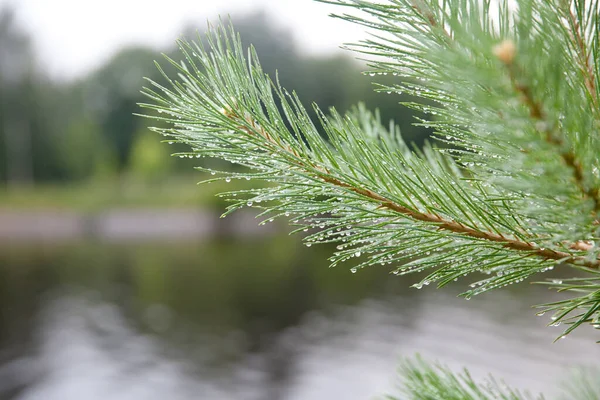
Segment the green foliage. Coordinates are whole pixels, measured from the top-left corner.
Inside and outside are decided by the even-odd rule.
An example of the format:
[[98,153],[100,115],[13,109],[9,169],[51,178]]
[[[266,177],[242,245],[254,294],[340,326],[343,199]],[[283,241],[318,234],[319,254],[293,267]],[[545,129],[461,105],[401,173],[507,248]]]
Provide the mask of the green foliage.
[[136,133],[144,127],[141,121],[133,116],[136,102],[140,100],[139,89],[141,82],[142,76],[151,73],[147,66],[151,64],[154,57],[154,51],[146,48],[128,48],[115,55],[110,61],[100,69],[92,74],[84,83],[84,94],[93,98],[87,106],[102,127],[103,133],[115,154],[119,171],[126,169]]
[[579,368],[571,374],[567,376],[563,383],[563,392],[559,398],[561,400],[570,400],[574,399],[583,400],[595,400],[600,398],[600,380],[597,378],[600,377],[600,369],[596,368]]
[[560,338],[563,338],[583,323],[589,323],[596,329],[600,329],[600,271],[587,269],[588,276],[584,278],[553,279],[549,282],[541,282],[560,292],[574,293],[577,297],[566,298],[566,299],[538,306],[543,309],[537,315],[542,315],[548,312],[553,313],[551,326],[557,326],[563,323],[568,326],[564,333]]
[[143,129],[137,133],[137,137],[134,141],[132,148],[132,153],[130,157],[130,172],[136,176],[150,181],[154,181],[162,179],[172,172],[172,158],[168,157],[169,153],[166,145],[157,142],[147,129]]
[[[448,368],[439,364],[430,365],[417,356],[414,360],[406,360],[400,368],[400,375],[404,378],[401,388],[404,395],[401,399],[410,400],[519,400],[535,399],[544,400],[543,396],[534,397],[527,393],[521,393],[508,387],[504,382],[497,382],[491,377],[483,384],[476,382],[466,370],[459,374],[455,374]],[[393,397],[388,397],[389,400],[397,400]]]
[[[229,212],[246,205],[261,205],[267,220],[286,215],[303,230],[318,229],[305,239],[309,242],[339,242],[338,250],[332,258],[332,265],[363,255],[354,270],[371,264],[400,263],[397,274],[434,269],[417,287],[436,281],[441,286],[475,271],[490,275],[472,284],[472,288],[464,293],[466,297],[523,280],[565,262],[596,269],[599,264],[595,245],[586,251],[573,248],[574,244],[595,238],[590,234],[596,229],[591,214],[592,201],[576,193],[578,185],[574,178],[570,188],[559,198],[547,188],[539,193],[528,193],[503,186],[509,176],[519,185],[520,177],[529,182],[525,167],[506,159],[515,152],[508,141],[490,140],[484,151],[475,151],[486,139],[472,143],[456,157],[429,147],[420,152],[410,152],[393,124],[386,130],[377,117],[360,106],[343,117],[335,112],[328,118],[317,108],[326,136],[322,137],[295,94],[287,92],[263,73],[254,50],[250,49],[248,62],[244,57],[245,52],[232,30],[217,26],[209,40],[210,52],[201,44],[179,43],[188,64],[170,63],[180,69],[180,81],[173,81],[166,75],[173,89],[153,83],[163,94],[149,89],[145,91],[156,103],[145,106],[167,116],[157,118],[172,123],[176,128],[158,129],[165,135],[192,147],[191,157],[217,157],[249,169],[215,179],[259,179],[272,184],[265,188],[228,194],[233,202]],[[454,118],[462,111],[444,112],[439,107],[437,126],[460,131],[455,120],[442,122],[444,116]],[[546,207],[557,198],[570,206],[548,222]],[[539,140],[540,153],[530,150],[535,160],[551,157],[546,140]],[[464,135],[476,134],[464,128]]]
[[63,154],[63,163],[64,167],[70,174],[73,179],[83,179],[90,176],[113,175],[116,169],[116,161],[111,160],[111,152],[106,148],[106,144],[102,139],[102,133],[100,127],[95,123],[88,119],[75,119],[70,122],[61,139],[60,144],[60,153]]

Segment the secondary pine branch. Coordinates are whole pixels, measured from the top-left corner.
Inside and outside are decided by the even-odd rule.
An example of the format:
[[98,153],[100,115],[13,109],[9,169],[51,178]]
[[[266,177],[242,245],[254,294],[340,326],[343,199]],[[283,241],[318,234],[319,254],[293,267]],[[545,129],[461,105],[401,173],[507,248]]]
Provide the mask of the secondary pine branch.
[[574,47],[577,52],[577,57],[581,70],[585,77],[585,85],[592,99],[593,108],[596,113],[600,112],[598,101],[596,86],[596,81],[593,66],[591,65],[588,47],[585,42],[583,29],[572,10],[569,8],[568,17],[570,21],[571,32],[571,38],[574,43]]
[[564,150],[564,141],[559,135],[554,124],[548,120],[547,116],[544,111],[542,104],[535,99],[529,86],[521,80],[517,78],[518,71],[518,67],[514,62],[516,54],[516,47],[512,41],[506,41],[495,47],[495,54],[507,69],[511,83],[515,91],[519,93],[522,101],[529,111],[530,117],[538,122],[537,127],[545,136],[545,140],[558,148],[563,162],[572,170],[574,180],[583,197],[592,200],[594,204],[593,208],[594,216],[597,216],[600,211],[600,189],[593,187],[587,188],[584,179],[584,169],[574,153]]
[[[321,180],[332,185],[351,191],[377,203],[380,208],[386,208],[415,220],[435,225],[438,229],[452,232],[461,235],[500,244],[507,249],[524,252],[548,260],[555,260],[582,266],[593,269],[600,269],[600,260],[591,260],[582,256],[575,256],[565,252],[539,247],[532,243],[508,238],[501,234],[475,229],[456,221],[446,219],[438,215],[417,211],[398,204],[391,200],[371,190],[357,187],[333,176],[330,170],[309,161],[306,157],[302,157],[295,149],[274,139],[274,135],[268,133],[249,116],[242,117],[237,111],[228,108],[223,111],[225,115],[237,123],[240,131],[248,135],[258,135],[268,143],[273,150],[283,152],[292,158],[295,166],[303,169],[308,173],[316,173]],[[579,250],[579,246],[572,245],[571,248]]]

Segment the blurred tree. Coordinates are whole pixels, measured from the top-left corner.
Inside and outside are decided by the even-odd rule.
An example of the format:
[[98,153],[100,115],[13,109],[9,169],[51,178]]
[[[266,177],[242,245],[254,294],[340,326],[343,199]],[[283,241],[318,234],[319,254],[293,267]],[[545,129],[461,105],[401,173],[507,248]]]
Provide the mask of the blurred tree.
[[[71,83],[51,82],[38,70],[29,36],[15,24],[14,11],[5,8],[0,14],[0,181],[20,183],[42,180],[59,180],[88,179],[102,175],[113,175],[132,170],[138,176],[164,173],[153,166],[152,156],[162,153],[154,141],[146,140],[142,132],[147,128],[145,120],[133,115],[140,110],[136,104],[144,100],[139,93],[139,87],[144,85],[143,76],[160,82],[161,78],[152,63],[156,56],[156,50],[140,47],[132,47],[121,50],[100,68],[83,78]],[[290,31],[273,23],[264,11],[234,18],[247,46],[253,44],[261,55],[264,69],[273,76],[277,69],[282,85],[296,88],[300,99],[307,104],[315,100],[324,110],[332,106],[343,112],[362,98],[371,108],[381,108],[383,120],[394,118],[405,131],[403,136],[410,140],[425,136],[423,132],[410,126],[412,112],[397,105],[398,98],[374,92],[370,79],[359,74],[366,67],[346,56],[338,54],[330,56],[308,56],[301,53],[295,45]],[[176,164],[162,165],[166,172],[189,171],[191,166],[198,164],[198,160],[185,160]],[[196,28],[188,27],[184,36],[190,38],[196,36]],[[168,56],[179,57],[178,53],[172,48],[165,51]],[[165,151],[185,151],[185,147],[175,147]],[[173,67],[165,66],[167,74],[174,75]],[[220,163],[213,159],[204,163]]]
[[61,177],[62,173],[55,139],[57,135],[56,126],[52,121],[54,115],[53,104],[58,104],[56,88],[38,73],[30,39],[16,24],[14,12],[9,8],[0,9],[0,152],[1,156],[0,171],[0,180],[9,184],[31,184],[35,180]]
[[137,103],[143,100],[139,93],[139,87],[144,83],[143,76],[155,78],[157,74],[153,67],[153,61],[156,57],[155,50],[139,47],[133,47],[122,50],[117,54],[105,65],[79,83],[77,88],[83,107],[83,112],[89,114],[91,118],[98,122],[107,145],[116,156],[117,170],[121,172],[126,169],[128,163],[135,132],[145,127],[144,121],[133,114],[138,111]]
[[0,176],[8,182],[23,181],[31,181],[33,177],[31,128],[27,116],[24,112],[28,102],[27,96],[21,95],[30,91],[22,89],[30,89],[30,78],[32,67],[32,54],[29,38],[16,27],[14,21],[14,14],[11,9],[5,8],[0,10],[0,116],[1,144],[4,162],[0,169]]
[[109,175],[114,175],[116,167],[116,161],[113,152],[110,151],[108,144],[102,137],[103,133],[100,126],[93,120],[82,115],[74,115],[72,119],[65,124],[65,131],[61,138],[59,150],[65,171],[67,171],[69,179],[83,179],[91,177],[97,177]]
[[169,155],[169,148],[164,144],[156,140],[156,134],[147,129],[143,129],[136,133],[132,148],[129,165],[131,173],[136,177],[140,178],[146,181],[156,181],[165,177],[172,172],[173,160]]

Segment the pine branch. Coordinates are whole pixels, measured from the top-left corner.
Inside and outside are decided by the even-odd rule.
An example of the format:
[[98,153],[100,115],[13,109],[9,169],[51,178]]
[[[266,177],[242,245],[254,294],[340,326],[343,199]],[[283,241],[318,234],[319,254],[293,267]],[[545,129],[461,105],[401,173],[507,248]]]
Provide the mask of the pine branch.
[[[401,365],[399,373],[402,381],[400,390],[403,394],[402,399],[411,400],[436,400],[440,399],[451,400],[533,400],[533,396],[526,392],[522,393],[509,387],[503,382],[498,382],[491,378],[483,383],[477,383],[466,369],[462,373],[456,374],[446,367],[439,364],[430,365],[418,356],[413,360],[407,360]],[[534,399],[543,400],[544,396],[540,395]],[[394,396],[389,396],[388,400],[396,400]]]
[[[573,47],[583,75],[588,93],[592,100],[592,112],[595,113],[597,121],[600,121],[600,104],[598,98],[598,90],[596,82],[598,78],[594,72],[594,68],[591,62],[591,53],[588,48],[585,25],[589,25],[590,21],[584,17],[586,13],[594,18],[598,18],[599,4],[597,1],[591,1],[586,11],[585,1],[575,0],[573,1],[577,16],[569,3],[563,8],[566,12],[571,34],[570,36],[573,42]],[[584,176],[582,167],[576,160],[572,154],[565,160],[568,165],[574,169],[576,179],[585,196],[594,200],[594,211],[597,216],[600,212],[600,187],[590,188],[586,190],[583,183]],[[593,34],[594,40],[598,40],[598,25],[592,30]],[[596,220],[600,222],[600,217]]]
[[[565,52],[560,37],[549,37],[549,32],[562,32],[564,26],[551,2],[532,2],[522,4],[512,22],[506,4],[501,3],[499,9],[499,32],[501,36],[524,36],[518,43],[520,59],[525,62],[522,68],[535,74],[529,77],[534,86],[515,80],[511,83],[513,92],[516,86],[527,91],[531,123],[529,127],[523,126],[523,116],[506,107],[512,100],[508,92],[502,92],[497,84],[503,80],[485,55],[498,48],[495,29],[490,22],[490,3],[480,5],[467,1],[445,2],[427,1],[428,6],[442,14],[441,18],[452,31],[453,44],[442,42],[423,33],[417,24],[408,17],[411,3],[404,0],[391,1],[395,6],[375,4],[367,1],[349,0],[334,3],[357,9],[371,15],[373,19],[344,15],[340,17],[388,33],[386,37],[378,35],[355,50],[389,59],[374,64],[378,73],[400,73],[415,78],[416,83],[384,88],[388,92],[403,92],[429,98],[440,103],[441,107],[419,104],[408,104],[420,111],[440,116],[442,121],[427,124],[439,130],[439,137],[465,149],[461,154],[461,161],[472,166],[482,165],[492,173],[486,178],[501,185],[511,192],[521,191],[529,186],[528,195],[536,196],[539,206],[535,213],[528,216],[545,226],[540,230],[547,232],[548,226],[541,222],[563,214],[566,225],[568,215],[579,209],[577,220],[587,215],[585,222],[581,221],[580,238],[572,237],[573,243],[594,238],[598,219],[599,187],[598,175],[599,161],[594,149],[598,148],[597,123],[592,116],[595,110],[593,104],[589,108],[593,113],[585,114],[587,107],[581,105],[579,84],[586,78],[575,74],[565,76],[548,74],[547,71],[571,71],[573,59]],[[531,175],[532,166],[522,165],[524,174],[519,177],[524,185],[515,186],[515,173],[519,174],[519,166],[506,169],[506,160],[516,161],[507,151],[517,151],[530,156],[522,160],[546,159],[550,153],[562,154],[556,165],[546,165],[548,176]],[[550,148],[543,154],[530,148],[536,139],[524,133],[560,127],[566,135],[560,138],[560,152]],[[551,185],[543,180],[556,179],[556,184],[565,178],[556,173],[556,168],[562,168],[561,174],[572,170],[570,179],[575,183],[572,189],[548,192],[543,198],[538,197]],[[539,120],[546,105],[534,102],[537,97],[557,110],[557,103],[561,104],[560,115],[546,115],[547,124]],[[560,194],[573,199],[560,204],[555,201]],[[557,65],[540,68],[540,61],[545,59]],[[396,19],[409,28],[396,29],[393,24]],[[487,105],[494,96],[499,100],[495,108]],[[488,142],[484,133],[491,128],[495,131]],[[493,127],[489,112],[496,114],[497,121]],[[460,125],[472,128],[464,131]],[[549,212],[542,216],[544,208]]]
[[596,86],[593,69],[589,61],[589,56],[581,26],[572,10],[569,10],[570,21],[573,34],[572,37],[578,51],[578,61],[580,62],[582,71],[585,75],[585,80],[589,93],[593,100],[594,105],[598,108],[598,100],[596,90]]
[[[536,396],[510,388],[506,383],[496,381],[492,376],[482,382],[478,382],[473,379],[469,371],[465,369],[457,373],[438,363],[428,363],[418,354],[414,359],[408,359],[403,361],[398,371],[399,379],[398,389],[402,394],[401,398],[391,395],[384,397],[389,400],[493,400],[523,400],[532,399],[543,400],[544,396],[540,394]],[[560,384],[561,390],[560,400],[596,400],[600,398],[600,382],[598,378],[600,374],[600,369],[594,367],[584,368],[580,367],[565,376]]]
[[585,278],[555,279],[549,281],[540,283],[560,292],[571,293],[577,294],[578,296],[538,306],[537,307],[543,309],[537,315],[543,315],[547,313],[552,313],[552,321],[549,326],[558,326],[562,324],[568,326],[565,330],[557,339],[561,339],[583,324],[590,324],[595,329],[600,329],[600,272],[596,270],[584,270],[589,275]]
[[[377,36],[360,50],[388,58],[373,65],[384,73],[405,73],[409,79],[387,89],[397,92],[405,91],[431,101],[406,105],[434,115],[435,121],[422,121],[436,128],[440,140],[450,142],[452,149],[437,149],[428,145],[422,150],[410,151],[392,122],[387,130],[376,115],[359,106],[343,116],[332,110],[328,116],[315,106],[321,129],[317,128],[296,96],[265,75],[252,48],[246,53],[232,28],[210,28],[207,45],[179,42],[185,62],[170,61],[180,72],[176,80],[164,74],[168,88],[151,81],[153,88],[144,90],[154,103],[142,105],[157,112],[153,117],[173,127],[156,129],[171,140],[190,145],[192,157],[217,157],[245,168],[236,172],[205,170],[220,179],[258,179],[269,183],[262,188],[224,193],[232,203],[226,214],[246,206],[259,208],[265,223],[282,216],[307,234],[306,243],[338,243],[337,250],[330,259],[333,266],[354,260],[352,271],[375,264],[394,265],[394,274],[429,271],[416,288],[435,282],[440,286],[472,274],[485,274],[483,279],[471,283],[465,297],[519,282],[560,265],[584,267],[587,272],[600,269],[600,254],[593,188],[600,184],[594,171],[598,164],[599,139],[585,128],[593,125],[595,120],[573,104],[581,99],[585,77],[569,68],[575,61],[561,46],[572,39],[548,36],[563,23],[545,3],[530,3],[514,21],[502,14],[498,31],[508,39],[500,43],[490,17],[489,2],[481,7],[470,0],[442,1],[391,0],[392,6],[360,0],[349,0],[339,3],[369,13],[376,21],[346,15],[345,18],[378,29],[391,37]],[[585,302],[573,298],[557,306],[556,310],[593,310],[600,301],[593,296]],[[547,69],[538,69],[545,62],[559,73],[548,77]],[[590,321],[587,317],[573,320],[575,326]],[[532,60],[526,51],[542,51]],[[565,80],[561,71],[570,71]]]
[[563,392],[559,399],[560,400],[595,400],[600,399],[600,369],[596,366],[588,368],[579,368],[571,373],[562,382]]
[[[554,124],[549,120],[540,103],[534,99],[530,88],[520,79],[516,76],[523,76],[522,72],[515,63],[516,46],[512,41],[506,41],[495,47],[494,52],[507,68],[511,82],[515,90],[520,93],[523,102],[529,110],[531,118],[537,121],[536,127],[541,131],[547,142],[557,147],[558,151],[564,162],[568,167],[572,169],[575,182],[582,194],[584,198],[589,199],[594,202],[593,213],[594,217],[597,218],[600,211],[600,191],[598,187],[586,188],[584,180],[584,173],[582,165],[573,152],[564,150],[565,144]],[[586,72],[586,82],[590,83],[589,78]],[[594,98],[594,106],[596,106],[596,101]],[[587,67],[584,71],[588,71]]]
[[[246,206],[261,209],[262,224],[284,217],[305,233],[305,243],[337,243],[330,265],[353,262],[352,272],[371,265],[392,265],[394,275],[427,271],[429,275],[413,286],[420,288],[435,281],[439,287],[469,275],[478,277],[463,294],[465,298],[518,282],[558,266],[583,271],[587,276],[543,283],[560,292],[575,293],[573,297],[540,306],[543,312],[553,312],[551,325],[566,324],[562,338],[584,323],[600,329],[600,171],[598,88],[600,18],[596,1],[577,0],[557,14],[554,8],[561,0],[524,0],[512,15],[505,1],[500,1],[495,18],[488,0],[390,0],[384,3],[365,0],[323,1],[363,12],[363,18],[346,14],[341,17],[376,30],[377,34],[356,49],[379,59],[371,65],[375,72],[402,75],[406,78],[384,91],[411,94],[425,101],[404,105],[432,115],[432,121],[420,121],[436,130],[437,139],[450,145],[447,149],[427,145],[411,151],[393,123],[384,128],[377,112],[371,114],[362,104],[342,116],[333,109],[327,116],[314,104],[319,121],[317,128],[295,94],[287,91],[263,72],[253,47],[246,52],[232,27],[209,27],[208,45],[179,41],[183,62],[167,59],[180,72],[176,79],[162,72],[168,86],[153,82],[143,91],[153,102],[141,105],[155,113],[151,117],[169,126],[155,129],[170,140],[191,146],[190,157],[216,157],[241,166],[234,172],[199,168],[219,180],[254,179],[268,183],[252,190],[236,190],[222,195],[232,202],[224,215]],[[407,399],[531,399],[492,380],[481,386],[466,372],[456,375],[443,366],[429,367],[420,359],[402,366]]]
[[588,25],[590,21],[583,17],[587,14],[591,16],[598,14],[598,2],[592,1],[586,9],[586,1],[576,0],[564,0],[560,10],[564,13],[575,53],[582,72],[585,77],[585,85],[592,100],[594,106],[594,110],[600,118],[600,109],[598,101],[598,97],[596,81],[597,81],[592,63],[590,62],[591,54],[589,50],[586,38],[586,31],[584,25]]
[[[407,216],[415,220],[434,224],[440,229],[482,240],[499,243],[504,247],[513,250],[525,252],[529,255],[536,256],[549,260],[555,260],[565,263],[570,263],[594,269],[600,268],[600,260],[590,260],[582,256],[573,256],[567,253],[550,249],[541,249],[533,244],[525,241],[510,239],[501,234],[473,229],[459,222],[445,219],[439,215],[433,214],[421,213],[395,203],[391,200],[367,189],[361,188],[335,178],[331,171],[318,165],[313,164],[299,155],[297,151],[290,147],[277,143],[274,139],[277,135],[270,134],[248,117],[244,118],[245,125],[238,125],[239,129],[249,135],[257,134],[276,150],[285,152],[294,157],[294,165],[304,169],[306,173],[316,172],[320,179],[341,188],[347,189],[377,203],[378,207],[386,208]],[[224,114],[235,122],[242,118],[235,109],[223,109]],[[568,246],[573,249],[582,249],[582,242]]]

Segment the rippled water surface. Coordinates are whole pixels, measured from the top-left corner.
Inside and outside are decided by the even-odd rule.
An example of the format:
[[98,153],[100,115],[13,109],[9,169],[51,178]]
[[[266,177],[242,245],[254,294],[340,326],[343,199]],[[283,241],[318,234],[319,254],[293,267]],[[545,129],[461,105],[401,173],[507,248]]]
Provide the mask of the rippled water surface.
[[384,269],[372,268],[353,274],[346,268],[327,269],[328,248],[304,248],[294,239],[285,237],[250,240],[176,243],[21,245],[3,245],[0,250],[0,398],[21,400],[284,399],[369,399],[396,391],[398,361],[417,352],[455,368],[466,366],[479,378],[491,373],[515,386],[553,394],[557,384],[574,366],[592,364],[600,357],[597,334],[587,328],[553,344],[562,327],[545,327],[549,319],[535,316],[531,305],[557,298],[542,287],[524,285],[466,301],[455,297],[462,287],[409,289],[416,278],[397,278]]

